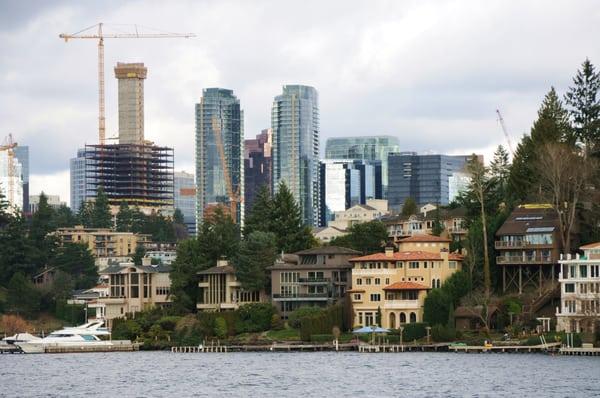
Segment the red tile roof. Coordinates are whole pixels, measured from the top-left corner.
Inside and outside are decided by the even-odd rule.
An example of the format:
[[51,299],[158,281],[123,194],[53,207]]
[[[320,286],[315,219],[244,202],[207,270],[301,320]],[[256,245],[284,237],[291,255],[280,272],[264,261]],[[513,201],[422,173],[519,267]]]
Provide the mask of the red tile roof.
[[430,288],[428,287],[417,283],[411,282],[397,282],[383,288],[383,290],[427,290]]
[[449,253],[449,260],[455,260],[460,261],[464,260],[464,256],[458,253]]
[[401,243],[420,242],[451,242],[451,240],[450,239],[432,235],[426,234],[417,234],[400,240],[399,242]]
[[423,260],[441,260],[439,253],[435,253],[422,251],[404,251],[400,252],[394,252],[392,256],[390,257],[384,253],[377,253],[360,257],[353,258],[348,261],[354,262],[357,261],[400,261]]

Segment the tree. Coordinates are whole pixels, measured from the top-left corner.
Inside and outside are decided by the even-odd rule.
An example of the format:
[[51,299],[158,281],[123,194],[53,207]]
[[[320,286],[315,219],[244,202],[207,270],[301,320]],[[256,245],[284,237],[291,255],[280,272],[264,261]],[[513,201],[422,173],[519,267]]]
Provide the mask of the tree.
[[93,203],[84,201],[80,205],[79,210],[76,216],[77,222],[87,228],[93,228],[93,218],[92,214],[93,210]]
[[54,218],[53,221],[54,227],[59,228],[72,227],[77,224],[77,218],[69,207],[63,204],[59,208],[55,210]]
[[269,189],[266,185],[262,185],[257,193],[252,207],[249,211],[244,221],[244,235],[249,236],[252,232],[257,231],[269,232],[273,229],[271,225],[272,221],[271,217],[273,214],[273,202]]
[[57,244],[57,238],[49,234],[56,229],[54,224],[55,214],[54,210],[48,203],[47,196],[42,192],[40,195],[38,209],[32,216],[31,223],[29,230],[29,237],[33,250],[31,254],[32,260],[37,267],[40,268],[48,264],[50,260],[54,255]]
[[499,145],[494,153],[493,158],[490,164],[490,170],[491,182],[494,188],[497,203],[504,202],[508,196],[508,184],[510,173],[510,168],[509,155],[505,148],[501,145]]
[[239,252],[240,238],[240,233],[238,225],[234,222],[230,215],[225,213],[222,208],[218,207],[211,218],[206,220],[201,224],[197,239],[199,243],[199,248],[202,254],[202,258],[203,270],[216,265],[217,260],[224,258],[228,259],[231,263],[235,263],[235,260]]
[[487,168],[479,161],[476,155],[473,155],[471,159],[467,164],[467,169],[471,176],[471,180],[469,188],[476,198],[480,206],[480,215],[482,226],[482,234],[484,254],[483,260],[484,282],[485,295],[488,300],[490,296],[491,284],[489,254],[487,232],[486,209],[485,210],[486,197],[486,193],[489,187],[489,181]]
[[176,208],[173,215],[173,222],[179,224],[184,224],[184,216],[182,212],[179,208]]
[[79,243],[65,243],[59,250],[52,264],[60,270],[68,274],[73,278],[74,286],[77,289],[89,288],[95,285],[98,280],[98,273],[95,264],[95,260],[87,245]]
[[198,296],[198,284],[197,273],[205,268],[204,259],[200,251],[200,245],[197,239],[189,239],[179,243],[177,250],[177,258],[172,264],[170,273],[171,285],[171,295],[177,310],[182,311],[194,311]]
[[584,157],[573,148],[565,144],[548,144],[543,147],[537,163],[537,170],[540,176],[541,192],[542,198],[551,204],[558,217],[560,231],[563,248],[566,253],[571,253],[571,234],[577,218],[577,208],[588,193],[590,182],[598,166],[595,159]]
[[9,207],[9,204],[3,192],[3,188],[1,182],[0,185],[0,229],[1,229],[6,225],[8,224],[11,219],[11,215],[8,211]]
[[113,226],[111,214],[107,196],[102,187],[99,187],[97,190],[91,213],[91,223],[93,228],[110,228]]
[[600,73],[595,71],[594,65],[586,58],[573,80],[573,86],[571,86],[565,96],[565,101],[570,107],[570,113],[575,129],[575,134],[577,139],[584,144],[586,155],[597,150],[600,138]]
[[134,253],[132,257],[132,260],[135,265],[140,266],[143,264],[143,259],[146,253],[145,249],[142,245],[138,245],[136,248]]
[[406,218],[416,214],[418,213],[418,209],[416,201],[412,198],[410,197],[405,200],[405,201],[402,208],[401,215]]
[[129,206],[127,202],[121,202],[119,206],[119,210],[116,216],[116,230],[119,232],[131,232],[133,225],[133,213]]
[[40,299],[40,295],[31,282],[21,273],[19,271],[13,275],[8,284],[7,295],[7,306],[10,311],[29,316],[31,316],[39,311]]
[[259,231],[255,231],[248,235],[241,245],[239,258],[236,264],[236,274],[237,278],[241,283],[244,290],[257,291],[270,288],[270,271],[266,268],[273,265],[277,257],[276,238],[272,233]]
[[441,216],[439,206],[437,206],[435,212],[435,218],[433,223],[432,234],[432,235],[436,236],[440,236],[443,232],[444,230],[444,226],[441,220]]
[[448,322],[449,309],[452,304],[452,299],[448,297],[446,293],[441,289],[433,289],[427,295],[424,302],[424,321],[432,326],[437,325],[444,325]]
[[331,240],[330,245],[344,247],[359,251],[364,254],[368,254],[380,252],[382,247],[386,244],[388,236],[386,225],[378,220],[368,222],[355,224],[350,227],[347,235],[335,238]]
[[286,253],[292,253],[312,247],[315,241],[310,228],[303,223],[301,210],[284,181],[279,183],[277,192],[273,199],[271,217],[271,221],[269,230],[263,232],[272,232],[277,238],[277,245],[278,251],[282,251]]
[[0,285],[5,285],[14,274],[20,273],[28,277],[32,277],[37,268],[32,260],[32,254],[35,250],[31,244],[31,240],[27,238],[27,229],[23,217],[18,213],[11,217],[10,222],[2,229],[0,229]]

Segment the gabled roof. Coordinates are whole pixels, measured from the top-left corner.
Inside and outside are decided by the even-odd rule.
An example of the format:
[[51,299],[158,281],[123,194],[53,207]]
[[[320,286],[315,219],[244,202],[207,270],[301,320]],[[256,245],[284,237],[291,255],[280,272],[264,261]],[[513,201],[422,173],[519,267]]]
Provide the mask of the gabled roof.
[[599,249],[600,247],[600,242],[594,242],[596,243],[591,243],[581,246],[580,247],[581,250],[592,249]]
[[421,284],[416,283],[412,282],[397,282],[383,288],[383,290],[426,290],[430,289],[430,288]]
[[423,260],[442,261],[441,256],[437,253],[428,252],[422,251],[403,251],[401,252],[394,252],[392,256],[389,256],[385,253],[377,253],[369,255],[353,258],[348,261],[354,262],[359,261],[410,261]]
[[451,240],[450,239],[432,235],[426,234],[417,234],[400,240],[399,242],[401,243],[420,242],[451,242]]
[[451,260],[460,261],[464,260],[464,256],[462,254],[456,253],[449,253],[448,257],[450,261]]
[[343,255],[357,255],[361,253],[355,250],[343,247],[337,246],[322,246],[320,247],[316,247],[296,252],[293,254],[300,255],[315,255],[319,254],[328,255],[334,255],[338,254]]
[[160,264],[162,265],[148,265],[150,266],[137,265],[122,263],[124,264],[111,265],[99,272],[100,275],[105,274],[114,274],[121,273],[124,269],[133,267],[141,270],[147,273],[169,273],[172,268],[168,265]]
[[555,211],[551,208],[543,206],[537,207],[529,205],[523,205],[513,210],[513,211],[508,218],[498,230],[495,236],[510,235],[524,235],[529,232],[544,232],[539,228],[544,228],[544,229],[558,226],[558,219]]
[[215,266],[205,270],[197,273],[198,275],[217,274],[230,274],[235,273],[235,270],[233,266],[229,265],[225,265],[223,266]]

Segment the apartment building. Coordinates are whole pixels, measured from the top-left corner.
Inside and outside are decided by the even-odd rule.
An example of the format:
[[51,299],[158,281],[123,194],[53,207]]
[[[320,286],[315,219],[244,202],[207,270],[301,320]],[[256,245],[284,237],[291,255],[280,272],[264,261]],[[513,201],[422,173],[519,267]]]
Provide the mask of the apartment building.
[[600,241],[580,247],[584,254],[572,256],[568,254],[559,260],[561,270],[559,274],[559,278],[561,297],[561,305],[556,309],[557,331],[561,331],[591,334],[597,333],[600,329]]
[[132,263],[124,263],[109,266],[101,272],[101,277],[108,279],[109,291],[108,297],[99,297],[97,302],[104,305],[105,317],[108,327],[112,327],[112,320],[118,318],[157,306],[166,307],[171,304],[170,291],[171,282],[169,277],[170,267],[162,265],[150,265],[150,259],[144,259],[143,265],[137,266]]
[[287,318],[290,313],[302,306],[315,306],[324,307],[344,298],[346,291],[351,288],[351,270],[352,266],[349,260],[361,253],[354,250],[335,246],[326,246],[313,248],[297,252],[292,255],[285,255],[269,268],[271,272],[272,301],[280,312],[283,318]]
[[264,291],[254,291],[244,290],[241,285],[236,276],[234,267],[230,265],[227,260],[219,260],[216,266],[203,271],[199,272],[199,287],[201,291],[197,305],[197,310],[208,311],[237,310],[240,306],[245,304],[263,302],[267,301],[267,297]]
[[59,228],[56,233],[62,243],[82,243],[87,245],[89,249],[95,257],[112,257],[116,258],[121,257],[130,257],[135,251],[137,246],[146,244],[149,240],[149,236],[136,234],[128,232],[115,232],[110,229],[94,228],[86,228],[83,226],[76,226],[72,228]]
[[441,287],[445,280],[462,267],[462,255],[448,252],[451,240],[431,235],[422,234],[405,238],[399,242],[399,251],[395,251],[393,246],[386,247],[385,252],[353,258],[349,261],[353,264],[352,273],[352,289],[348,291],[352,303],[355,326],[368,326],[377,324],[385,328],[396,328],[405,323],[422,322],[424,301],[429,289]]

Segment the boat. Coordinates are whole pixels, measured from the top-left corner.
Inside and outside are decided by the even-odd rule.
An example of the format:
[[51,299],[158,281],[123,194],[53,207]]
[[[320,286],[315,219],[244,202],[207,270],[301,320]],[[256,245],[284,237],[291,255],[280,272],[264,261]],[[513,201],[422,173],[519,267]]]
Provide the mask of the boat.
[[13,345],[16,343],[24,342],[28,342],[38,340],[42,339],[41,338],[30,334],[28,333],[17,333],[17,334],[3,338],[0,342],[1,345]]
[[114,343],[108,340],[103,340],[98,336],[110,336],[109,330],[103,327],[104,321],[98,320],[74,327],[67,327],[53,332],[44,338],[27,341],[17,342],[13,343],[25,353],[42,353],[46,352],[48,348],[63,349],[67,351],[71,349],[74,351],[83,351],[90,347],[95,351],[100,351],[104,348],[108,350]]

